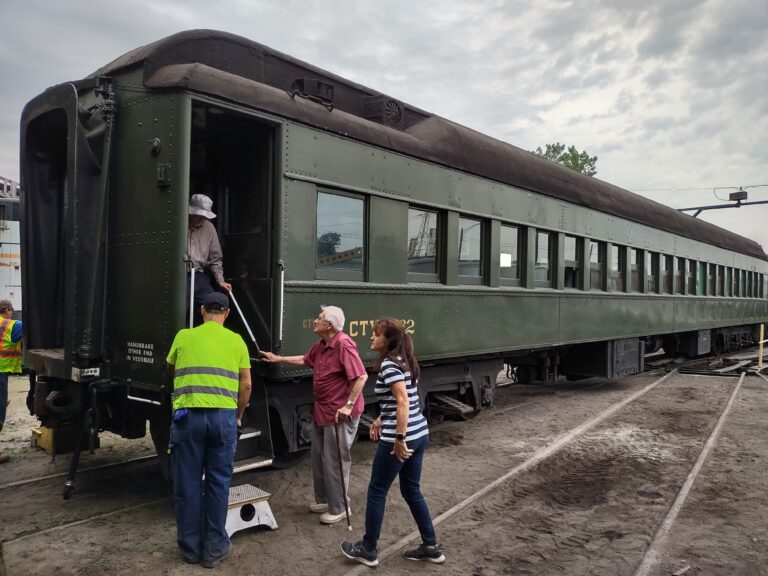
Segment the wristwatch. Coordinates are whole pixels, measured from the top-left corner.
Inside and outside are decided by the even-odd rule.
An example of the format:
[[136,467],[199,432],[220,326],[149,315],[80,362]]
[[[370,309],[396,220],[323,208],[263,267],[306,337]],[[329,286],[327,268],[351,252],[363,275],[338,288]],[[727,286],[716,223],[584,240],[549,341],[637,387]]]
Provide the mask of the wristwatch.
[[354,403],[350,400],[347,400],[345,406],[349,407],[353,407]]
[[400,433],[397,433],[396,436],[396,441],[404,441],[405,437],[405,435]]

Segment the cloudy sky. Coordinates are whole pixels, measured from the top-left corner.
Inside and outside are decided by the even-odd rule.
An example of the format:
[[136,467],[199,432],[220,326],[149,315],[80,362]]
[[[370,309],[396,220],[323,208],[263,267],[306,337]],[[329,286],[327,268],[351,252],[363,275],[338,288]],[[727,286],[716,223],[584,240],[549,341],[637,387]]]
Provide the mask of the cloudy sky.
[[[714,204],[715,188],[768,185],[768,0],[575,0],[571,1],[439,0],[368,2],[364,0],[114,0],[99,3],[76,0],[1,0],[0,69],[0,175],[18,180],[18,123],[23,104],[50,85],[83,77],[128,50],[185,29],[212,28],[242,35],[434,113],[528,150],[557,140],[599,156],[597,177],[675,207]],[[768,246],[768,205],[703,213],[704,218]],[[768,186],[749,189],[750,200],[768,200]],[[728,188],[716,192],[727,198]]]

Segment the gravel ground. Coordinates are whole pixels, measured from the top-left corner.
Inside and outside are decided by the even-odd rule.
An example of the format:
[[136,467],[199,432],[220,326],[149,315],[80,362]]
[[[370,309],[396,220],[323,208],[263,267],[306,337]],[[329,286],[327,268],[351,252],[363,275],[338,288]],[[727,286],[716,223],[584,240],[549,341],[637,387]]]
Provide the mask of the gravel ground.
[[[388,575],[414,573],[489,576],[505,574],[632,575],[725,406],[736,379],[676,375],[603,421],[543,462],[507,480],[499,488],[436,527],[448,561],[443,565],[418,565],[395,556],[384,559],[378,570]],[[76,496],[66,503],[60,498],[63,478],[1,490],[0,537],[4,542],[4,560],[9,575],[61,575],[208,574],[212,571],[183,564],[177,555],[172,505],[153,460],[110,471],[81,475]],[[762,520],[768,511],[766,492],[768,445],[766,381],[749,376],[668,538],[663,542],[653,575],[673,574],[687,568],[686,575],[767,575],[766,529]],[[567,432],[653,382],[661,375],[649,373],[615,381],[595,380],[548,386],[506,386],[497,390],[495,406],[468,422],[447,421],[433,426],[421,484],[434,518],[475,493]],[[360,440],[353,448],[353,472],[350,489],[353,531],[348,532],[344,523],[325,527],[305,509],[311,498],[311,475],[307,459],[288,469],[244,473],[235,477],[235,484],[252,483],[272,493],[271,504],[280,530],[249,530],[234,535],[232,556],[213,573],[245,575],[344,575],[358,566],[342,557],[337,546],[345,538],[361,538],[366,490],[374,444]],[[12,379],[12,415],[0,438],[0,450],[12,453],[13,461],[0,467],[0,484],[67,470],[67,458],[59,457],[53,464],[48,456],[27,446],[33,420],[22,410],[26,381]],[[396,486],[392,486],[379,550],[384,551],[416,528]],[[100,451],[83,459],[84,467],[150,454],[150,441],[126,441],[104,434]],[[82,519],[81,524],[56,528]]]

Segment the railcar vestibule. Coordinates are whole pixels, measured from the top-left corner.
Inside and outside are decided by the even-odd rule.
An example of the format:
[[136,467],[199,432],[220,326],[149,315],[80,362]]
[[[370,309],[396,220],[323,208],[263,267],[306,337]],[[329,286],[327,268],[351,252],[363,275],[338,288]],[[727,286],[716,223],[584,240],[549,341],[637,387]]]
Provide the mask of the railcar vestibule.
[[[272,281],[274,269],[271,247],[273,189],[274,185],[275,126],[252,115],[200,100],[192,100],[189,147],[189,194],[206,194],[214,200],[213,210],[218,216],[213,221],[220,238],[223,252],[225,277],[231,280],[234,292],[249,295],[241,301],[247,318],[252,319],[257,340],[263,347],[271,344]],[[239,326],[239,317],[233,316],[231,322]]]

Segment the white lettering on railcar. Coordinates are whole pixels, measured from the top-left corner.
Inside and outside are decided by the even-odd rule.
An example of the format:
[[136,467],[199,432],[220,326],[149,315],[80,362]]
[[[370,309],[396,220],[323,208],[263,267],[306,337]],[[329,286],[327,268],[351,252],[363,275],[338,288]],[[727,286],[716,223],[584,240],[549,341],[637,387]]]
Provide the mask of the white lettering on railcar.
[[149,364],[154,363],[154,344],[152,343],[133,341],[128,341],[126,344],[126,358],[128,361]]

